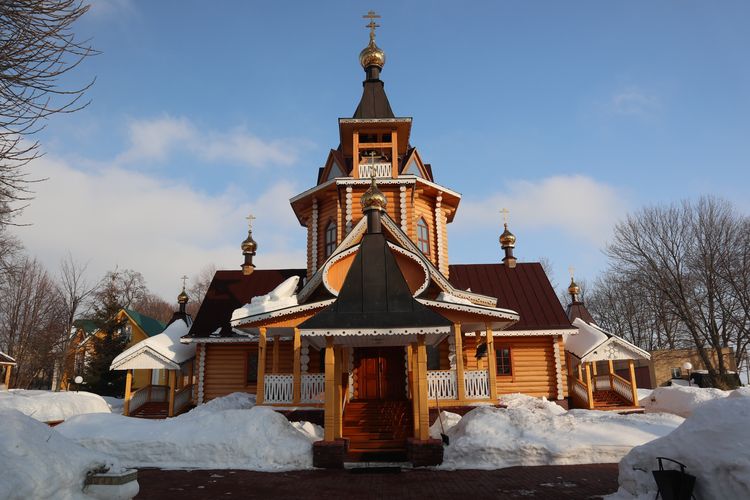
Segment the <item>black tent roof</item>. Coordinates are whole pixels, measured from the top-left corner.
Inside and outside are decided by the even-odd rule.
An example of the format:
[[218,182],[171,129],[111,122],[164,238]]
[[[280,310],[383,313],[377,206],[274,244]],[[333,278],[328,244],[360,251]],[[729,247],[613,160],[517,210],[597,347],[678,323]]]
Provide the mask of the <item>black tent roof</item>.
[[353,118],[358,119],[389,118],[394,118],[395,116],[392,110],[388,99],[384,90],[384,83],[379,79],[368,79],[363,82],[363,93],[360,101],[355,111]]
[[451,321],[415,300],[382,233],[368,233],[364,235],[353,263],[347,274],[338,297],[335,302],[298,326],[301,330],[377,329],[433,327],[451,326]]

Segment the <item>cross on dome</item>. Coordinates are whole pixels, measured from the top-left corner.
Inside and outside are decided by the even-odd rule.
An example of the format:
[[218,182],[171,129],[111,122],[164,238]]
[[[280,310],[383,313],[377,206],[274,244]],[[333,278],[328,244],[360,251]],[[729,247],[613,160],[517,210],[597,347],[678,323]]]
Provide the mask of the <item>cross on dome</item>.
[[250,213],[246,218],[247,221],[248,219],[248,227],[251,231],[252,227],[253,221],[257,218],[251,214],[253,213]]
[[502,215],[503,219],[503,223],[507,225],[508,221],[508,216],[510,211],[507,208],[503,208],[499,211]]
[[183,290],[185,290],[187,280],[190,279],[185,275],[184,275],[180,278],[183,282]]
[[370,19],[370,22],[364,26],[370,29],[370,40],[374,42],[375,36],[375,29],[381,26],[379,24],[375,23],[374,19],[379,19],[382,17],[374,12],[375,11],[370,10],[367,14],[362,16],[362,17],[366,19]]

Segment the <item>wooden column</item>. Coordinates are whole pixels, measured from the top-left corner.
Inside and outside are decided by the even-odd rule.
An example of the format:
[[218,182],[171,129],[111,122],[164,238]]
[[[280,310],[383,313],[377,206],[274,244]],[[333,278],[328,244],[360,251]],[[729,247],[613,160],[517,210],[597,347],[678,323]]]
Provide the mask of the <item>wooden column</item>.
[[427,375],[427,358],[424,334],[418,335],[417,356],[418,377],[417,380],[417,389],[419,400],[419,435],[418,439],[423,440],[429,439],[429,417],[428,398]]
[[586,377],[587,392],[588,402],[589,409],[594,409],[594,405],[593,392],[591,376],[590,364],[586,363],[585,371]]
[[[132,382],[132,377],[133,373],[130,369],[126,371],[125,399],[124,402],[123,415],[128,416],[130,413],[130,401],[132,396],[131,392]],[[7,380],[7,374],[6,377]]]
[[335,384],[334,388],[335,402],[335,415],[334,436],[335,440],[341,438],[343,434],[343,395],[342,391],[343,359],[343,349],[340,345],[339,347],[334,348],[335,361],[334,359],[334,370]]
[[12,387],[10,387],[10,382],[13,365],[6,365],[6,370],[4,383],[6,387],[6,390],[8,390]]
[[176,374],[176,370],[168,370],[169,374],[169,393],[168,416],[170,417],[174,416],[174,402],[175,396]]
[[457,385],[457,399],[461,402],[465,401],[464,367],[463,360],[463,347],[461,329],[461,325],[457,323],[453,325],[454,327],[455,359]]
[[490,388],[490,398],[493,402],[497,402],[498,397],[497,382],[496,357],[493,334],[492,328],[487,323],[486,326],[487,360]]
[[277,335],[273,337],[272,366],[271,373],[279,373],[279,351],[280,337],[281,336]]
[[259,330],[258,357],[258,370],[257,379],[256,400],[256,404],[259,405],[263,403],[264,399],[264,379],[266,368],[266,341],[267,343],[266,334],[266,327],[260,327]]
[[391,152],[392,174],[392,178],[398,178],[398,147],[397,149],[398,137],[397,130],[393,129],[391,132]]
[[615,373],[613,365],[613,360],[609,359],[611,360],[608,360],[608,368],[610,384],[610,390],[614,390],[614,383],[613,376]]
[[409,374],[411,398],[412,398],[413,422],[414,438],[419,440],[420,418],[420,404],[418,388],[418,379],[417,344],[409,344],[410,369]]
[[597,375],[597,362],[595,361],[591,363],[592,367],[592,374],[595,378]]
[[631,382],[632,397],[633,405],[638,407],[639,401],[637,391],[637,386],[635,372],[634,362],[631,358],[628,362]]
[[301,365],[300,361],[301,353],[301,337],[299,328],[294,328],[293,343],[293,403],[298,404],[301,398]]
[[324,414],[324,441],[333,441],[335,438],[335,412],[334,408],[335,398],[335,357],[332,337],[326,337],[325,362],[324,370],[325,376],[325,391]]
[[355,132],[353,135],[353,157],[352,166],[353,164],[352,173],[354,178],[359,178],[359,163],[360,159],[359,142],[359,132]]
[[578,379],[580,382],[584,382],[582,372],[582,365],[583,363],[579,361],[579,364],[577,365]]

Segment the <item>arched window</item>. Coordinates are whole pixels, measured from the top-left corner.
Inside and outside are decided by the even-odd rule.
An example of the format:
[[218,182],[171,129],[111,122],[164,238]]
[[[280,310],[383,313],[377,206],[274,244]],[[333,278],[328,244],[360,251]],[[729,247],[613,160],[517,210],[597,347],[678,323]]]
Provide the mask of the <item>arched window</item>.
[[430,251],[429,236],[429,229],[427,224],[423,218],[420,218],[417,224],[417,243],[418,247],[423,254],[429,255]]
[[325,242],[324,249],[325,253],[324,257],[327,258],[333,253],[336,247],[337,243],[337,227],[335,221],[330,221],[325,230]]

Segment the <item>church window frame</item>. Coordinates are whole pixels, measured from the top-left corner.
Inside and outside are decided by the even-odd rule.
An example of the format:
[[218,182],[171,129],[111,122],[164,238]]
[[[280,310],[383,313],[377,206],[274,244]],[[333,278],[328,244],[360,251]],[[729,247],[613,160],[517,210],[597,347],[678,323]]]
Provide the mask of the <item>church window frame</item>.
[[509,345],[499,345],[501,344],[495,346],[496,365],[496,376],[511,377],[514,375],[513,364],[512,347]]
[[331,256],[335,250],[337,246],[337,225],[334,220],[330,220],[326,226],[324,232],[324,258],[327,258]]
[[258,350],[247,350],[246,353],[246,360],[245,367],[246,371],[245,378],[245,385],[247,386],[258,385],[258,376],[259,354]]
[[417,245],[420,251],[425,255],[430,255],[430,232],[429,227],[423,216],[422,218],[421,216],[417,222]]

